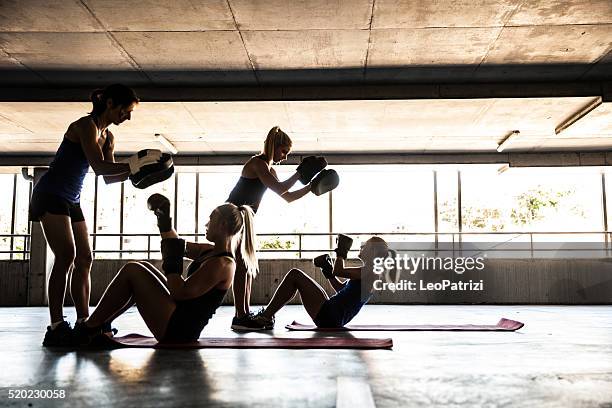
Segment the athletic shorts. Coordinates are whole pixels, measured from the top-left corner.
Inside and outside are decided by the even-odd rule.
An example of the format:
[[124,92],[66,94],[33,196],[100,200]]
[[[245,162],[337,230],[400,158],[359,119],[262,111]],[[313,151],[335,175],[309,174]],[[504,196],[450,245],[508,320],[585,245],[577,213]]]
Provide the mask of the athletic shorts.
[[58,215],[66,215],[70,217],[72,222],[78,222],[85,221],[85,219],[79,203],[72,203],[65,199],[54,194],[44,192],[34,191],[30,202],[29,213],[29,220],[31,221],[38,222],[43,215],[47,213]]
[[179,304],[171,316],[167,325],[167,327],[161,342],[166,343],[180,343],[197,341],[202,330],[197,323],[197,317],[193,316],[189,308],[182,306]]
[[313,320],[316,326],[322,328],[336,328],[343,327],[344,325],[342,316],[338,313],[336,305],[328,299],[322,304],[321,308]]

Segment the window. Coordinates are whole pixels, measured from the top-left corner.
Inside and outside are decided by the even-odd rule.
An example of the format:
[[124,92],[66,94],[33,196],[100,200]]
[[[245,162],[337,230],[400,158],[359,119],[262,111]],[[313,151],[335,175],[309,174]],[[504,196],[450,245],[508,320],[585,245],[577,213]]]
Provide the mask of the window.
[[[300,199],[289,203],[269,189],[265,194],[256,217],[256,230],[259,235],[259,248],[264,251],[281,250],[273,252],[263,252],[259,254],[260,258],[283,258],[310,257],[317,252],[329,248],[329,236],[305,235],[300,238],[299,233],[329,233],[329,194],[319,196],[309,193]],[[279,180],[283,181],[291,177],[295,172],[294,166],[278,166],[277,173]],[[298,181],[290,190],[291,191],[303,188],[302,184]]]
[[218,206],[225,203],[232,189],[240,176],[241,166],[218,166],[214,167],[205,167],[201,169],[199,174],[200,184],[199,189],[198,228],[199,234],[204,234],[206,230],[205,226],[209,219],[210,213]]
[[11,238],[7,235],[11,235],[12,221],[13,200],[12,199],[14,187],[14,174],[0,174],[0,189],[6,197],[11,197],[11,199],[4,200],[0,200],[0,236],[0,254],[0,259],[10,259],[11,243]]
[[[123,250],[133,250],[133,252],[124,253],[123,257],[135,259],[147,258],[147,252],[140,252],[149,249],[159,252],[160,246],[160,240],[156,217],[147,207],[147,198],[156,192],[165,195],[170,201],[172,210],[174,208],[175,174],[173,177],[144,189],[137,189],[129,182],[124,182],[123,234],[139,234],[143,236],[132,236],[128,235],[123,237]],[[151,253],[151,258],[161,258],[160,252]],[[114,224],[116,229],[112,232],[117,233],[120,232],[118,224]],[[105,187],[110,186],[103,186],[99,189],[99,193]],[[119,186],[119,184],[114,184],[111,186]],[[121,201],[117,198],[117,204]],[[151,234],[150,238],[145,234]],[[117,219],[119,219],[117,212]]]
[[[341,176],[340,186],[333,192],[333,231],[345,233],[363,232],[368,234],[357,237],[356,245],[373,234],[379,234],[388,241],[431,240],[431,235],[415,235],[415,233],[434,232],[433,177],[432,169],[424,169],[417,166],[395,165],[360,165],[358,166],[338,166],[337,170]],[[401,233],[407,235],[384,235],[385,232]],[[358,245],[352,246],[358,249]]]
[[[96,209],[97,221],[95,234],[116,234],[120,232],[121,183],[117,183],[106,185],[101,176],[98,180],[97,202]],[[96,251],[96,258],[103,259],[117,259],[121,256],[112,250],[120,249],[120,238],[117,236],[100,236],[96,235],[94,239],[94,249]]]

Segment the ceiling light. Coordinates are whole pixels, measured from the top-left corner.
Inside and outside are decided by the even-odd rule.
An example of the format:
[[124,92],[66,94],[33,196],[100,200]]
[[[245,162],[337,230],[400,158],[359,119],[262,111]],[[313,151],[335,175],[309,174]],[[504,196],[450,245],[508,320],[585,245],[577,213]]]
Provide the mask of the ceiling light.
[[594,110],[602,104],[602,97],[597,97],[591,101],[581,109],[577,112],[564,121],[555,128],[555,134],[559,134],[563,131]]
[[179,152],[178,151],[174,145],[167,139],[162,135],[156,132],[155,136],[158,141],[161,144],[173,154],[177,154]]
[[508,147],[511,142],[516,139],[517,136],[521,134],[519,130],[513,130],[506,136],[498,146],[496,151],[501,153],[501,152]]

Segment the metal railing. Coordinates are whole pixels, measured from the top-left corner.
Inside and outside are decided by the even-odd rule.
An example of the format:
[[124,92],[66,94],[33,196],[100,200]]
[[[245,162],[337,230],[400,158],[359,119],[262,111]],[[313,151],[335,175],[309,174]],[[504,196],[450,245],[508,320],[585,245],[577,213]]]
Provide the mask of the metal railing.
[[[28,259],[30,251],[30,234],[0,234],[0,241],[3,241],[8,238],[8,250],[1,249],[4,247],[4,242],[0,245],[0,254],[9,254],[9,260],[17,259],[16,254],[20,254],[22,259]],[[20,239],[22,238],[23,248],[19,249],[15,249],[15,246]]]
[[[529,249],[513,249],[517,251],[529,251],[532,258],[536,252],[543,250],[537,248],[537,244],[547,242],[534,240],[535,237],[552,236],[578,236],[593,235],[600,236],[600,240],[588,241],[601,243],[602,247],[594,248],[594,250],[601,250],[608,254],[612,249],[612,231],[570,231],[530,232],[519,231],[511,232],[414,232],[410,233],[400,232],[342,232],[355,238],[373,236],[407,238],[413,237],[428,238],[434,245],[433,250],[442,251],[446,249],[442,244],[449,243],[460,245],[470,236],[506,236],[511,238],[506,240],[495,240],[494,243],[499,244],[509,243],[521,237],[528,237]],[[290,240],[291,248],[267,248],[259,249],[258,253],[295,253],[301,259],[304,254],[330,252],[334,245],[334,238],[339,232],[323,233],[303,233],[266,233],[257,235],[260,241],[266,237],[280,238],[285,237],[294,237],[296,240]],[[159,234],[125,233],[121,234],[101,233],[89,234],[93,237],[116,237],[122,240],[126,237],[147,237],[146,248],[124,249],[125,244],[118,245],[119,249],[94,249],[94,253],[113,253],[120,254],[120,258],[123,258],[123,254],[130,253],[146,254],[149,259],[152,253],[159,253],[160,250],[152,248],[152,241],[159,238]],[[320,248],[305,248],[304,237],[326,237],[328,245]],[[184,238],[192,238],[197,242],[207,234],[192,234],[180,234]],[[422,239],[409,241],[405,239],[399,242],[428,242]],[[504,248],[499,251],[512,251],[512,249]],[[353,249],[351,253],[357,253],[359,249]],[[585,250],[585,248],[579,248],[575,250]],[[570,247],[563,250],[572,250]],[[495,251],[492,247],[489,251]],[[524,243],[526,241],[515,241]]]
[[[393,237],[405,238],[399,242],[426,242],[427,237],[434,245],[434,250],[440,249],[441,244],[447,242],[458,245],[471,236],[479,237],[488,236],[506,236],[510,239],[494,240],[495,243],[504,244],[520,238],[528,237],[529,249],[514,249],[518,251],[529,251],[532,258],[536,252],[541,251],[536,245],[546,241],[538,241],[538,237],[548,236],[561,237],[586,235],[599,236],[600,240],[590,242],[602,243],[602,247],[594,248],[594,250],[602,250],[607,254],[612,252],[612,231],[563,231],[535,232],[514,231],[492,232],[414,232],[410,233],[402,232],[384,232],[380,231],[368,232],[343,232],[357,239],[375,235],[387,238]],[[327,233],[304,232],[300,233],[273,233],[257,234],[260,242],[266,238],[294,238],[289,240],[290,248],[267,248],[259,249],[258,253],[295,253],[299,259],[308,254],[329,252],[333,249],[334,237],[339,233],[335,232]],[[117,249],[107,249],[93,248],[94,254],[112,253],[118,254],[121,260],[124,254],[146,254],[147,258],[160,251],[152,247],[152,242],[159,239],[159,233],[91,233],[90,237],[114,237],[120,240],[117,244]],[[29,259],[31,244],[31,234],[0,234],[0,240],[9,238],[8,250],[0,249],[0,254],[9,254],[9,259]],[[146,247],[125,249],[123,239],[127,237],[141,238],[146,237]],[[304,241],[305,237],[325,237],[327,245],[315,248],[305,245]],[[206,233],[181,234],[182,237],[191,238],[197,242],[205,238]],[[23,246],[19,249],[15,249],[15,245],[20,239]],[[351,253],[356,254],[359,249],[353,249]],[[512,249],[504,248],[503,251],[512,251]],[[406,240],[412,237],[420,240]],[[101,245],[98,239],[96,247]],[[578,248],[575,250],[585,250],[585,248]],[[573,250],[565,247],[564,250]]]

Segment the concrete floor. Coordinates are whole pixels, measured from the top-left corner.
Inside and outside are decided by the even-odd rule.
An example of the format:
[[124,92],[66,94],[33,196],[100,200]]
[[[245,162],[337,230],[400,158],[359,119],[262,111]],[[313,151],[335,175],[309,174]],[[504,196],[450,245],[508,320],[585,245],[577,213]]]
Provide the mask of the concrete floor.
[[[106,351],[57,352],[45,349],[41,344],[48,311],[44,308],[0,308],[0,406],[40,406],[189,407],[203,406],[226,407],[316,407],[349,406],[356,408],[372,406],[385,407],[612,407],[612,306],[393,306],[369,305],[353,323],[474,323],[493,324],[502,316],[524,322],[526,327],[515,333],[466,333],[438,332],[354,333],[363,337],[393,337],[394,350],[353,351],[349,350],[215,350],[178,351],[137,349]],[[62,389],[67,398],[59,400],[8,400],[9,389]],[[289,306],[278,314],[275,335],[302,337],[309,333],[287,333],[282,326],[293,319],[310,322],[300,306]],[[224,306],[203,333],[212,336],[237,336],[229,328],[232,308]],[[136,310],[132,309],[114,323],[122,335],[131,332],[149,333]],[[73,310],[67,310],[70,320],[74,321]]]

